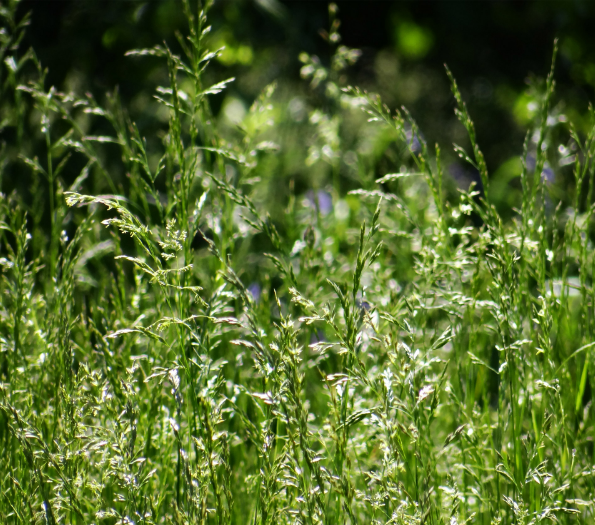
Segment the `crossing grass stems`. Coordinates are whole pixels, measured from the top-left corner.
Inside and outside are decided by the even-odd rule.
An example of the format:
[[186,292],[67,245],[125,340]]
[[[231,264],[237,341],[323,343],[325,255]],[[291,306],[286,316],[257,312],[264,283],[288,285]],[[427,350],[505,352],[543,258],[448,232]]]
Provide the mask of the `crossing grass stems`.
[[[550,115],[554,90],[554,61],[544,86],[541,111],[525,142],[522,158],[522,201],[514,220],[504,222],[490,199],[490,177],[471,119],[452,73],[447,69],[460,121],[468,133],[470,148],[455,146],[456,154],[480,172],[481,186],[455,191],[443,172],[440,147],[427,144],[407,110],[392,111],[374,94],[342,85],[342,72],[360,56],[341,44],[336,6],[330,6],[331,26],[326,36],[333,56],[328,69],[319,58],[301,54],[303,77],[327,102],[311,109],[309,162],[327,166],[335,211],[324,213],[291,187],[282,215],[275,215],[266,198],[274,177],[289,179],[269,167],[291,135],[274,84],[265,88],[234,133],[219,126],[208,102],[234,79],[208,84],[204,72],[221,51],[209,50],[208,2],[197,7],[181,2],[189,26],[176,55],[166,44],[130,52],[131,60],[161,60],[170,80],[154,97],[170,114],[160,145],[146,140],[114,93],[101,104],[91,96],[48,89],[45,73],[34,52],[20,49],[28,18],[17,20],[15,0],[1,8],[2,104],[7,116],[3,125],[16,128],[15,143],[2,149],[1,169],[16,165],[31,178],[31,199],[17,193],[1,196],[0,435],[0,519],[1,523],[134,524],[486,524],[588,523],[594,519],[594,417],[592,405],[594,311],[592,229],[595,128],[583,136],[568,122],[564,131],[576,147],[574,205],[567,210],[554,206],[542,171],[554,145]],[[383,135],[399,155],[395,173],[368,176],[375,153],[358,152],[359,187],[346,194],[339,174],[348,143],[345,129],[355,123],[358,136]],[[45,157],[28,157],[25,115],[35,115]],[[80,175],[68,185],[63,175],[71,158],[86,159]],[[89,119],[104,120],[112,134],[89,135]],[[114,161],[127,176],[125,182],[112,174]],[[250,279],[257,279],[260,293],[249,290]]]

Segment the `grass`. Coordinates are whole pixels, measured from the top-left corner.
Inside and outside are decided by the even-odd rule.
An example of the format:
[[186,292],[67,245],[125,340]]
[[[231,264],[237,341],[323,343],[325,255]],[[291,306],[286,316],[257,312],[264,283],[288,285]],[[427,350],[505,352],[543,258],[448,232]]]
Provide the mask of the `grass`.
[[[131,52],[131,60],[161,60],[170,81],[155,93],[169,120],[158,140],[144,137],[114,93],[100,103],[90,96],[48,89],[35,54],[19,48],[26,22],[15,20],[17,1],[2,9],[2,102],[11,139],[1,151],[4,188],[9,173],[27,177],[28,187],[1,197],[0,266],[0,522],[10,524],[199,524],[483,524],[590,523],[594,518],[595,459],[592,390],[594,383],[593,193],[595,127],[585,135],[554,114],[554,64],[542,89],[541,111],[523,147],[517,210],[506,222],[490,198],[490,178],[468,111],[449,70],[458,116],[470,139],[466,148],[455,146],[455,153],[478,171],[481,183],[457,191],[444,169],[440,147],[428,144],[407,110],[390,110],[375,95],[341,85],[343,72],[359,55],[340,44],[336,8],[331,5],[331,66],[303,53],[303,75],[321,104],[309,107],[307,123],[287,119],[283,94],[268,85],[235,129],[213,116],[208,100],[225,89],[229,81],[210,83],[207,11],[182,4],[189,25],[178,55],[165,46]],[[284,152],[305,129],[310,139],[295,169]],[[547,173],[572,169],[574,182],[563,197]],[[36,123],[34,139],[46,154],[35,156],[25,131],[28,120]],[[557,148],[562,136],[569,148]]]

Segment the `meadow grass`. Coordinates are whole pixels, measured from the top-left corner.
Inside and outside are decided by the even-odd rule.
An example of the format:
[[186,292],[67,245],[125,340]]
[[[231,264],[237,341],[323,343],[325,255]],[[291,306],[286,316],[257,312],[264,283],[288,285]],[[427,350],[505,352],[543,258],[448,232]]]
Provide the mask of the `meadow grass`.
[[[521,154],[519,203],[512,220],[504,220],[490,198],[490,175],[458,86],[448,69],[458,117],[470,136],[467,148],[455,146],[455,153],[479,173],[479,183],[457,190],[444,170],[439,147],[428,144],[407,110],[390,110],[377,96],[342,84],[343,71],[358,59],[358,51],[341,46],[336,8],[331,5],[328,38],[333,54],[329,67],[316,57],[300,54],[303,78],[319,95],[306,123],[292,123],[274,84],[265,88],[235,129],[223,126],[210,109],[209,98],[222,92],[231,80],[209,83],[205,71],[219,51],[208,49],[208,5],[197,9],[183,1],[188,33],[179,39],[180,56],[165,45],[130,52],[131,60],[160,60],[170,80],[154,94],[170,119],[158,141],[145,138],[114,93],[100,103],[91,96],[49,89],[36,55],[19,47],[27,20],[15,20],[17,1],[4,6],[1,38],[3,126],[15,131],[0,152],[3,188],[8,173],[27,177],[27,189],[2,195],[0,203],[0,523],[89,524],[482,524],[591,523],[594,518],[595,457],[592,394],[594,379],[593,205],[595,128],[585,134],[553,113],[555,57],[542,91],[541,109]],[[307,131],[310,141],[300,160],[302,172],[324,173],[329,186],[307,184],[280,160],[297,135]],[[559,159],[559,136],[565,137],[574,186],[565,189],[573,204],[564,207],[547,170]],[[45,156],[32,156],[25,126],[32,120]],[[74,181],[65,176],[73,163],[81,168]]]

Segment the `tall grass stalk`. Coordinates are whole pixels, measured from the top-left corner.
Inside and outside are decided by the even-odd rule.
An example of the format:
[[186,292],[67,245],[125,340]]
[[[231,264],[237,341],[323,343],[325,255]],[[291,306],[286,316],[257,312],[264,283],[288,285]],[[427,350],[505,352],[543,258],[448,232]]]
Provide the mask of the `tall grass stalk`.
[[[330,68],[316,56],[299,55],[312,96],[307,127],[312,139],[300,165],[328,177],[328,185],[303,186],[282,171],[284,150],[292,147],[292,124],[284,118],[284,93],[273,84],[264,88],[235,130],[225,126],[211,108],[212,96],[221,96],[233,80],[214,81],[208,66],[222,51],[209,49],[208,3],[180,6],[188,22],[187,34],[174,43],[129,52],[130,60],[161,60],[167,81],[154,96],[170,117],[157,142],[145,136],[115,92],[100,99],[47,86],[45,71],[33,52],[19,48],[28,17],[16,21],[17,1],[3,7],[1,108],[11,108],[4,125],[16,128],[15,141],[0,149],[1,186],[6,187],[5,173],[24,173],[32,184],[0,197],[0,519],[1,523],[136,524],[485,524],[590,523],[594,518],[594,384],[593,194],[595,167],[595,126],[586,133],[552,118],[555,55],[542,91],[541,112],[529,131],[522,152],[520,207],[512,220],[504,220],[492,199],[490,176],[469,112],[452,73],[447,69],[459,117],[472,151],[455,144],[454,153],[479,173],[479,184],[457,189],[444,170],[445,146],[430,146],[407,109],[392,110],[372,93],[343,85],[346,70],[360,54],[340,44],[338,8],[330,7]],[[561,133],[575,147],[573,200],[566,208],[557,202],[546,171]],[[382,147],[380,164],[374,149],[353,147],[374,137]],[[351,180],[343,175],[344,159],[358,155]],[[276,200],[269,197],[281,180],[290,189]],[[36,128],[27,140],[27,123],[34,118]]]

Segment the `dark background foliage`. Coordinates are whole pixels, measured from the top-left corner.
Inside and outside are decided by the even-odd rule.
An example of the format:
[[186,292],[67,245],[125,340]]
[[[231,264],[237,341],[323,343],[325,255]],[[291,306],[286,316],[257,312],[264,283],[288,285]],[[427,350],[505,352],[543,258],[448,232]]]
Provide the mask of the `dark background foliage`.
[[[456,77],[473,118],[492,178],[503,181],[494,197],[503,213],[516,202],[506,199],[505,190],[515,175],[524,137],[534,117],[537,100],[551,59],[554,38],[559,38],[560,51],[556,69],[557,95],[555,109],[587,129],[588,123],[582,119],[595,87],[595,43],[591,37],[595,14],[595,3],[588,1],[531,1],[404,1],[400,2],[358,1],[338,2],[343,43],[362,50],[362,56],[344,81],[379,93],[390,107],[406,106],[416,119],[430,144],[437,142],[447,151],[453,142],[466,144],[465,133],[453,114],[454,105],[443,64],[447,64]],[[144,134],[150,138],[159,129],[159,116],[147,108],[155,86],[166,84],[165,71],[158,61],[132,59],[124,56],[129,49],[153,46],[164,41],[176,49],[175,31],[183,31],[185,23],[180,2],[169,0],[147,2],[96,0],[74,1],[25,1],[19,9],[33,13],[25,47],[31,44],[49,73],[45,84],[63,90],[88,91],[98,96],[116,89]],[[210,16],[213,47],[225,45],[229,51],[209,73],[216,81],[235,75],[236,83],[212,102],[215,115],[230,96],[249,106],[264,86],[276,79],[287,93],[300,93],[307,98],[300,76],[299,54],[302,50],[328,61],[331,49],[318,32],[328,27],[328,5],[323,1],[224,0],[216,2]],[[448,170],[459,185],[465,185],[478,176],[451,156]],[[556,180],[563,189],[572,170],[561,170]],[[73,165],[70,176],[65,171],[65,179],[77,177],[80,166]],[[15,182],[2,183],[6,192]]]

